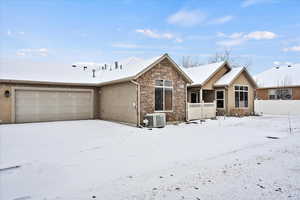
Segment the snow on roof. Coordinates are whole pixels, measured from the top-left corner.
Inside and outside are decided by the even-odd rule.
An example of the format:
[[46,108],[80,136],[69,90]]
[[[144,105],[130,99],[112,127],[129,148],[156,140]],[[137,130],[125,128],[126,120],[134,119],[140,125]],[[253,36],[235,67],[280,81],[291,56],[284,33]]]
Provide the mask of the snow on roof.
[[[77,63],[77,65],[82,66],[87,66],[88,68],[84,71],[82,67],[70,67],[73,65],[67,64],[61,64],[58,66],[54,66],[50,64],[44,63],[40,63],[35,65],[30,68],[22,63],[16,63],[16,67],[11,70],[11,66],[7,63],[6,64],[2,63],[4,67],[0,67],[0,79],[7,80],[16,80],[33,81],[67,83],[80,83],[92,84],[103,83],[121,79],[129,78],[135,76],[164,55],[162,55],[149,59],[144,60],[140,58],[133,57],[122,60],[117,63],[122,66],[122,70],[119,66],[116,70],[114,62],[107,65],[107,69],[105,70],[101,67],[97,67],[97,69],[95,73],[96,77],[94,79],[93,76],[92,69],[96,69],[94,67],[101,65],[96,63]],[[29,70],[19,70],[23,68],[28,69]],[[102,66],[105,64],[101,64]]]
[[221,77],[214,85],[217,86],[229,85],[236,77],[244,68],[242,67],[235,67],[237,68],[232,68],[231,71],[230,71]]
[[300,84],[300,62],[299,64],[295,64],[288,66],[273,67],[255,76],[255,79],[258,84],[259,87],[268,87],[289,86],[299,86]]
[[200,65],[195,67],[185,68],[184,70],[189,77],[193,80],[193,85],[203,84],[207,79],[221,67],[227,61],[222,61],[224,62],[220,62],[204,65]]
[[[145,69],[153,63],[162,57],[164,55],[162,55],[160,56],[145,60],[135,58],[131,59],[127,59],[119,62],[120,66],[122,63],[122,69],[112,70],[101,70],[96,74],[98,83],[103,83],[115,80],[123,79],[136,76],[139,73]],[[110,67],[114,68],[114,64]]]

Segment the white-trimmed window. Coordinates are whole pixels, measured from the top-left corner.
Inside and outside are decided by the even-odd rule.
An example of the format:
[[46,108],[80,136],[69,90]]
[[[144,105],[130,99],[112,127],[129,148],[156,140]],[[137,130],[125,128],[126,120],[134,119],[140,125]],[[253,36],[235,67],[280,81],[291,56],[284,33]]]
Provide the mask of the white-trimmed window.
[[223,90],[216,90],[216,104],[217,108],[222,109],[224,109],[225,103],[225,91]]
[[248,86],[239,85],[235,85],[234,87],[235,91],[235,107],[238,108],[248,108]]
[[277,99],[286,100],[291,100],[292,98],[292,89],[290,88],[281,88],[279,89],[269,89],[269,99],[272,100],[279,100]]
[[172,81],[168,80],[156,80],[155,83],[155,111],[172,111],[173,105],[173,90]]

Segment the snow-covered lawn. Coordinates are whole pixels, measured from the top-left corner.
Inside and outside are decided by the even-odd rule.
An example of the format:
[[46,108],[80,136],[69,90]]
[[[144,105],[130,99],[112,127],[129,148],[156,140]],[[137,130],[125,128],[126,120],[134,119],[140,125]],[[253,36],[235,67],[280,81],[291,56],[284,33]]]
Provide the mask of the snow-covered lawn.
[[[141,129],[99,120],[40,123],[7,125],[0,125],[0,168],[18,165],[22,167],[0,171],[0,200],[6,200],[45,199],[49,200],[56,199],[106,199],[205,199],[300,199],[300,117],[291,117],[292,134],[289,133],[288,117],[272,116],[262,117],[228,118],[221,117],[217,120],[208,120],[201,124],[190,124],[170,125],[162,129]],[[269,139],[265,136],[279,137],[281,139]]]

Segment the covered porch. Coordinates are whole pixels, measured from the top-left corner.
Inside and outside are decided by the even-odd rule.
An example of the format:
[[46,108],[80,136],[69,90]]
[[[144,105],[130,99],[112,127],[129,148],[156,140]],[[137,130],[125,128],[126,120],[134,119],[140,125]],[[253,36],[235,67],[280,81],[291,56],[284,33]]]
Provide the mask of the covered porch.
[[224,115],[226,110],[226,106],[225,101],[226,92],[225,88],[211,89],[204,89],[200,87],[191,87],[193,88],[188,88],[188,98],[187,96],[188,104],[187,108],[188,112],[188,120],[211,118],[212,118],[216,117],[217,113],[219,115]]

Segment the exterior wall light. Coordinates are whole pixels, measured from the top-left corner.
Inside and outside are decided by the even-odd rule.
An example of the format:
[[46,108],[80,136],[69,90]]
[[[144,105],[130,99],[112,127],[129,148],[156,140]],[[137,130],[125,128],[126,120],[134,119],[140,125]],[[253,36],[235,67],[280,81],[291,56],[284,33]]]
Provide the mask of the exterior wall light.
[[9,96],[10,98],[10,94],[11,95],[9,90],[7,90],[4,92],[4,96],[8,98]]

